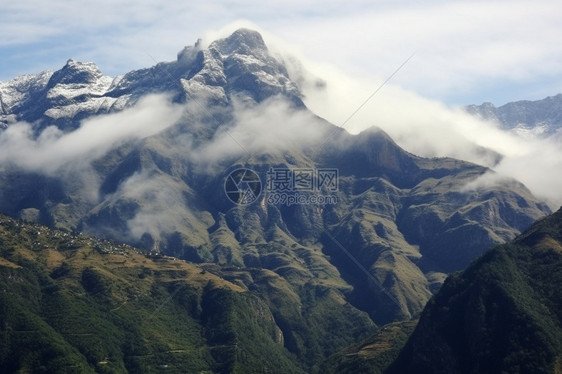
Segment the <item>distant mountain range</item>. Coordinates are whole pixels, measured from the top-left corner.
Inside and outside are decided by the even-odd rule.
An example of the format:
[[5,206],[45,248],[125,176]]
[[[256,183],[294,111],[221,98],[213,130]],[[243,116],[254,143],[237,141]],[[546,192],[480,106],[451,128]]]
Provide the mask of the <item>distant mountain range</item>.
[[[245,301],[266,308],[260,318],[272,318],[271,332],[280,331],[282,344],[307,370],[317,366],[323,359],[375,331],[376,326],[417,316],[450,272],[463,269],[490,246],[509,241],[551,210],[520,183],[512,179],[491,187],[472,183],[490,169],[451,158],[421,158],[402,149],[382,130],[373,128],[353,136],[311,113],[304,104],[297,80],[291,77],[281,59],[272,56],[259,33],[243,29],[203,47],[200,43],[184,48],[173,62],[161,63],[114,78],[103,75],[94,64],[69,60],[61,70],[20,77],[0,84],[0,125],[5,129],[0,135],[0,213],[70,231],[75,230],[133,245],[147,252],[198,262],[204,271],[239,288]],[[293,175],[299,171],[301,189],[288,191],[271,188],[272,174]],[[95,273],[80,278],[86,291],[95,278],[112,277],[109,257],[92,266]],[[320,171],[335,171],[337,184],[317,189]],[[259,192],[254,179],[246,179],[239,169],[251,170],[262,182]],[[245,200],[232,201],[232,195],[231,187],[239,188]],[[117,297],[128,305],[138,296],[124,293]],[[205,298],[200,289],[186,300]],[[301,197],[300,204],[281,199]],[[234,175],[234,185],[227,185],[228,175]]]
[[484,103],[480,105],[470,105],[465,108],[467,112],[486,120],[491,120],[497,122],[505,129],[509,129],[521,134],[531,134],[537,136],[546,137],[558,134],[559,137],[562,126],[562,94],[558,94],[541,100],[533,101],[518,101],[508,103],[499,107],[495,107],[492,103]]

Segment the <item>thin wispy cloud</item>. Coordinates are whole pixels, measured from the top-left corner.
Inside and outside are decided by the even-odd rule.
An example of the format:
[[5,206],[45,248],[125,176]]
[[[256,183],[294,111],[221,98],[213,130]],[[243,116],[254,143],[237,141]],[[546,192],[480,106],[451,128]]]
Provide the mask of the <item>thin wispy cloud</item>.
[[64,133],[54,126],[49,126],[37,137],[33,134],[32,126],[28,123],[22,122],[11,125],[5,130],[0,132],[0,167],[15,166],[28,171],[43,173],[49,175],[60,175],[62,170],[80,170],[88,166],[90,162],[102,156],[109,151],[128,141],[143,139],[166,129],[178,121],[183,113],[183,107],[172,103],[165,95],[151,95],[143,98],[134,106],[117,113],[99,116],[84,120],[78,129],[69,133]]
[[[507,178],[514,178],[522,182],[538,197],[548,202],[552,209],[557,209],[562,203],[562,179],[559,172],[562,167],[562,143],[555,137],[544,139],[537,137],[521,136],[515,133],[501,129],[499,123],[487,122],[470,115],[458,108],[451,108],[437,101],[428,99],[391,83],[386,86],[345,125],[345,129],[356,134],[372,126],[380,127],[388,133],[398,144],[408,151],[417,155],[427,157],[453,157],[486,166],[498,173],[497,177],[483,179],[480,184],[502,183]],[[310,65],[303,67],[302,74],[305,103],[312,111],[338,125],[343,124],[351,113],[381,84],[380,80],[368,81],[354,78],[336,69]],[[322,76],[324,84],[320,86],[313,83]]]

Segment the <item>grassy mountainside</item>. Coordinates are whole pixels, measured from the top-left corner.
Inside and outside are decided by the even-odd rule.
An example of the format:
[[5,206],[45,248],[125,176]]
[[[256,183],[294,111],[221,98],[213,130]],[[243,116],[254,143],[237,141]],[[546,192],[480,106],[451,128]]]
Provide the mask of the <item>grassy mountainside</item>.
[[464,272],[449,277],[440,291],[427,305],[412,336],[389,371],[391,373],[513,373],[562,373],[562,210],[538,222],[512,242],[495,247],[469,266]]
[[417,324],[417,320],[392,323],[384,326],[363,341],[345,349],[332,356],[322,363],[320,367],[320,372],[327,374],[373,374],[382,373],[396,358]]
[[[242,268],[265,268],[284,278],[293,292],[301,295],[300,287],[307,282],[335,285],[353,306],[368,313],[375,323],[382,324],[410,317],[419,313],[447,273],[462,269],[489,246],[510,240],[536,220],[551,212],[521,184],[515,182],[468,191],[462,188],[489,170],[483,167],[454,159],[424,159],[408,153],[396,145],[383,131],[372,129],[356,136],[342,133],[331,139],[327,146],[311,142],[312,152],[302,149],[260,151],[251,157],[242,156],[220,160],[208,174],[200,172],[201,166],[178,150],[177,137],[194,130],[187,124],[146,140],[137,148],[122,147],[120,155],[110,154],[95,162],[107,168],[100,176],[106,187],[100,203],[83,215],[77,228],[95,235],[123,240],[147,249],[157,249],[168,255],[196,262],[210,262]],[[243,167],[257,171],[265,185],[269,168],[337,168],[339,172],[337,203],[292,205],[267,203],[267,191],[253,204],[242,207],[233,205],[224,194],[224,181],[228,171]],[[309,126],[330,135],[331,124],[312,121]],[[65,221],[65,209],[53,221]],[[470,241],[457,241],[459,235],[470,237]],[[52,202],[53,206],[68,205],[64,203]],[[353,258],[363,265],[359,269]],[[340,243],[349,253],[342,251]]]
[[179,373],[194,372],[243,373],[258,372],[297,373],[304,372],[297,360],[283,346],[283,336],[266,304],[242,288],[194,265],[170,258],[149,258],[131,247],[98,240],[85,236],[49,230],[42,226],[25,224],[0,216],[0,366],[3,372],[63,372],[74,373],[97,372],[163,372]]

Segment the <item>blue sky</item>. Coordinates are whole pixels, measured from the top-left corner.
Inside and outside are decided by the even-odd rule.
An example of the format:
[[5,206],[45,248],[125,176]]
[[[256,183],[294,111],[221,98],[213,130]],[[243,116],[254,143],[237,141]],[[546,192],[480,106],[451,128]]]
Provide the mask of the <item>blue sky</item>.
[[243,20],[290,45],[292,51],[310,60],[333,65],[356,77],[383,79],[390,74],[411,54],[416,54],[391,82],[425,97],[451,105],[477,103],[490,101],[498,105],[518,99],[537,99],[562,92],[562,24],[559,20],[562,4],[557,0],[524,1],[520,0],[506,1],[375,1],[294,0],[262,2],[255,1],[175,2],[118,0],[114,1],[20,0],[0,2],[0,80],[7,80],[19,74],[60,69],[68,58],[96,62],[105,74],[114,75],[154,64],[153,58],[159,61],[172,61],[183,46],[193,44],[197,39],[236,21]]

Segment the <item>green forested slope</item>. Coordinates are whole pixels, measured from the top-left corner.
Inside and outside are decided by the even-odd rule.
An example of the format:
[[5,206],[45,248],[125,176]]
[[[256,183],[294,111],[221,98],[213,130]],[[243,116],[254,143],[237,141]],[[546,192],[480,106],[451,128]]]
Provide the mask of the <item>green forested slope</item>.
[[554,214],[538,222],[511,243],[494,247],[463,272],[449,277],[440,291],[427,305],[416,329],[389,372],[398,373],[557,373],[562,371],[562,209]]
[[0,365],[2,373],[21,372],[44,373],[131,372],[147,373],[164,371],[172,373],[212,372],[227,373],[275,372],[280,373],[303,372],[296,360],[283,346],[282,333],[275,323],[269,307],[257,297],[237,286],[191,264],[169,258],[149,258],[132,248],[60,231],[51,231],[41,226],[24,224],[1,216],[0,233]]

